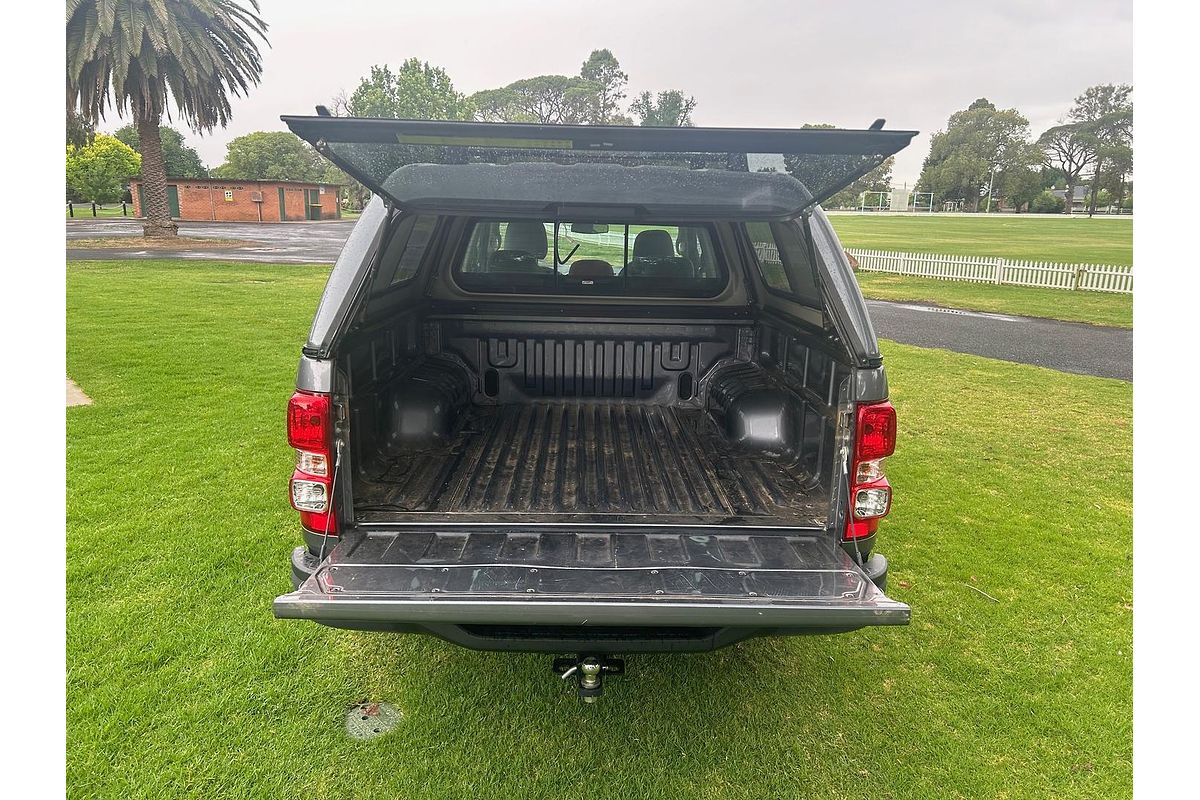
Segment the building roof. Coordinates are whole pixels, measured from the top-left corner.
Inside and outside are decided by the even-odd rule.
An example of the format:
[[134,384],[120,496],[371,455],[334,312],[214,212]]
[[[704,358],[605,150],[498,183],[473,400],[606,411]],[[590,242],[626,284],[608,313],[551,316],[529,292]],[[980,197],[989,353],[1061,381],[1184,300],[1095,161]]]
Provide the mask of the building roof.
[[[1090,187],[1086,184],[1080,184],[1075,186],[1073,196],[1073,201],[1079,201],[1085,199],[1088,195]],[[1050,193],[1057,197],[1065,200],[1066,194],[1066,189],[1050,189]]]
[[[209,183],[236,184],[245,184],[249,183],[312,186],[345,186],[341,183],[324,181],[302,181],[275,179],[237,179],[206,177],[195,177],[167,176],[166,180],[170,182],[193,181],[201,181]],[[131,177],[131,182],[141,182],[141,175]]]

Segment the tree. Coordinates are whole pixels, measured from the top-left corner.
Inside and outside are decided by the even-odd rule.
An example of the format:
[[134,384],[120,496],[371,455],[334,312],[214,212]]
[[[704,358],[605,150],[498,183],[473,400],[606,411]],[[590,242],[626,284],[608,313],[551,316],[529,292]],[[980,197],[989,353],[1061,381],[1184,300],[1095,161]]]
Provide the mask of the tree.
[[575,124],[587,122],[590,114],[594,114],[599,86],[582,78],[559,75],[542,75],[516,81],[502,88],[478,92],[470,98],[477,119],[483,121],[528,122],[547,124]]
[[[208,171],[196,150],[186,145],[180,132],[168,126],[160,126],[159,136],[162,142],[164,166],[166,175],[176,177],[200,178],[208,176]],[[136,151],[140,148],[140,139],[136,126],[131,124],[122,127],[114,133],[115,137]]]
[[445,70],[410,57],[395,70],[386,65],[371,66],[369,77],[363,78],[344,106],[350,116],[437,120],[463,120],[471,118],[471,107],[466,97],[455,90],[452,82]]
[[325,161],[308,145],[290,132],[282,131],[260,131],[234,138],[227,146],[226,161],[212,172],[214,177],[253,180],[284,180],[318,182],[324,177],[326,169]]
[[262,64],[256,38],[266,41],[267,24],[260,19],[258,0],[249,0],[250,10],[233,0],[66,0],[67,105],[95,126],[111,103],[122,118],[129,113],[138,131],[141,157],[146,237],[176,236],[178,227],[170,220],[160,123],[171,96],[182,119],[198,134],[227,124],[231,114],[229,94],[242,95],[261,78]]
[[680,90],[659,91],[656,97],[648,91],[641,93],[630,106],[630,111],[638,120],[641,126],[675,127],[689,127],[693,125],[691,115],[696,105],[694,96],[684,96]]
[[582,66],[579,76],[594,85],[595,89],[592,97],[593,103],[588,115],[587,122],[594,124],[613,124],[626,118],[619,114],[620,102],[626,95],[624,89],[628,80],[628,75],[620,69],[619,62],[608,49],[592,50],[592,52]]
[[999,109],[984,97],[975,101],[966,109],[952,114],[945,130],[933,133],[929,154],[925,160],[918,186],[920,190],[933,192],[941,199],[962,199],[970,211],[977,211],[979,199],[993,180],[993,175],[1030,166],[1031,152],[1028,146],[1029,121],[1014,109]]
[[1034,201],[1043,191],[1046,186],[1039,170],[1028,167],[1007,170],[999,179],[999,193],[1017,213]]
[[95,134],[94,126],[90,124],[69,107],[66,112],[66,144],[78,147],[83,147],[90,143]]
[[1061,172],[1065,181],[1066,193],[1064,203],[1064,213],[1072,213],[1075,189],[1083,172],[1094,163],[1097,155],[1096,138],[1087,123],[1065,123],[1054,126],[1043,133],[1037,142],[1046,166]]
[[81,147],[68,144],[66,152],[66,175],[68,185],[75,195],[86,201],[100,204],[119,200],[129,179],[138,173],[141,166],[141,157],[131,148],[115,137],[104,134],[96,134],[91,143]]
[[1099,193],[1098,188],[1110,172],[1117,176],[1116,186],[1122,185],[1126,174],[1132,170],[1132,86],[1125,84],[1106,84],[1090,87],[1081,95],[1077,97],[1068,117],[1071,121],[1085,126],[1090,133],[1095,152],[1091,184],[1093,188],[1088,203],[1089,216],[1095,213]]
[[1034,213],[1062,213],[1065,205],[1064,200],[1049,191],[1043,191],[1033,199],[1030,205],[1030,210]]

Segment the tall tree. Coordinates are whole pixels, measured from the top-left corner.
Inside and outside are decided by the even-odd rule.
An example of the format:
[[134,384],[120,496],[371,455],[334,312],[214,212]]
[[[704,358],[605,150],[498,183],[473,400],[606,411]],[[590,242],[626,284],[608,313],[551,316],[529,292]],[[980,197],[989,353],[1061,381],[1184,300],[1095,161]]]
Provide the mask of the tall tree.
[[1072,214],[1075,189],[1083,173],[1094,164],[1097,156],[1096,138],[1090,127],[1085,123],[1076,122],[1059,124],[1045,131],[1039,138],[1037,142],[1046,166],[1061,173],[1065,182],[1066,191],[1064,213]]
[[1040,171],[1029,167],[1022,167],[1008,170],[997,178],[997,184],[998,192],[1018,214],[1031,203],[1045,190],[1046,186]]
[[626,95],[624,90],[628,80],[628,75],[620,69],[620,63],[608,49],[593,50],[581,67],[580,77],[594,85],[593,104],[589,112],[587,121],[592,124],[612,124],[626,119],[619,112],[621,102]]
[[1017,170],[1030,166],[1030,151],[1028,145],[1029,121],[1014,109],[999,109],[984,97],[974,101],[967,109],[951,114],[945,130],[933,134],[929,153],[925,160],[918,184],[919,190],[932,192],[940,199],[962,199],[971,211],[977,211],[980,198],[988,186],[993,184],[994,176],[1010,170]]
[[1089,216],[1095,213],[1100,184],[1106,182],[1108,170],[1117,175],[1116,185],[1123,185],[1125,176],[1132,168],[1132,86],[1125,84],[1104,84],[1090,87],[1076,99],[1067,116],[1071,121],[1085,126],[1090,130],[1095,153],[1088,207]]
[[[167,126],[160,126],[160,137],[162,144],[165,173],[169,176],[195,178],[208,177],[208,172],[196,150],[184,143],[183,135],[179,131]],[[115,137],[136,151],[140,149],[140,137],[136,127],[131,124],[120,128],[114,133]]]
[[[449,120],[463,120],[472,118],[472,105],[464,95],[456,90],[450,77],[444,69],[413,57],[406,60],[394,69],[387,65],[371,66],[369,76],[363,77],[349,98],[343,92],[333,99],[331,108],[333,115],[412,119]],[[356,207],[363,208],[372,194],[368,189],[333,166],[325,166],[324,181],[344,183],[347,187],[347,195]]]
[[693,96],[686,96],[679,90],[658,91],[657,96],[648,91],[642,92],[631,104],[630,111],[638,120],[641,126],[673,127],[689,127],[693,125],[691,116],[697,102]]
[[237,137],[229,142],[225,162],[213,171],[214,177],[254,180],[268,180],[321,181],[326,175],[326,162],[310,146],[288,131],[260,131]]
[[484,121],[527,122],[546,124],[575,124],[587,122],[594,110],[598,88],[597,84],[579,77],[559,75],[541,75],[516,81],[502,88],[478,92],[470,98],[477,119]]
[[68,145],[66,152],[66,174],[68,186],[75,196],[86,201],[101,204],[115,201],[120,198],[129,179],[138,173],[141,161],[140,156],[131,148],[116,138],[105,134],[96,134],[91,143],[84,146]]
[[266,40],[267,25],[259,16],[259,0],[249,0],[251,10],[234,0],[66,0],[66,28],[67,108],[76,109],[89,124],[97,124],[111,102],[120,116],[130,113],[139,135],[146,220],[143,233],[149,237],[175,237],[178,228],[170,219],[160,124],[171,96],[181,117],[196,133],[227,125],[231,113],[229,94],[241,95],[259,81],[263,67],[256,39]]
[[363,78],[345,103],[345,109],[351,116],[439,120],[462,120],[471,118],[471,107],[464,95],[456,91],[450,78],[444,69],[410,57],[394,70],[387,65],[372,66],[368,77]]

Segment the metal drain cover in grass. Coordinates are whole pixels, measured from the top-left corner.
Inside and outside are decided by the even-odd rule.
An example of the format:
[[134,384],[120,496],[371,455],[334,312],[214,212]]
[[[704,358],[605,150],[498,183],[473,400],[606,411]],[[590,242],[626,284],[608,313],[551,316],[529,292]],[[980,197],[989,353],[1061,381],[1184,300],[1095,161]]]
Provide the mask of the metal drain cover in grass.
[[391,704],[383,702],[370,702],[364,701],[349,707],[346,717],[346,732],[353,739],[371,739],[387,733],[394,729],[402,717],[402,713]]

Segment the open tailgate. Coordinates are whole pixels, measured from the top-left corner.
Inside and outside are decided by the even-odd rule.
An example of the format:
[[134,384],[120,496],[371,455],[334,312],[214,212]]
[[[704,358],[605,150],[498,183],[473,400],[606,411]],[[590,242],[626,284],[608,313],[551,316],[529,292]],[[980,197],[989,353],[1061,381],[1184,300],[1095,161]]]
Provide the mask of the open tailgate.
[[374,621],[407,623],[776,627],[848,627],[908,624],[910,608],[885,596],[825,533],[675,531],[660,529],[643,532],[535,532],[499,529],[437,531],[407,530],[353,534],[337,545],[300,589],[275,599],[276,617],[334,621]]
[[316,116],[283,116],[287,126],[358,181],[400,208],[465,212],[538,212],[630,208],[637,214],[669,214],[681,218],[712,216],[771,218],[791,217],[829,198],[909,144],[916,131],[853,130],[808,128],[794,129],[680,128],[456,122]]

